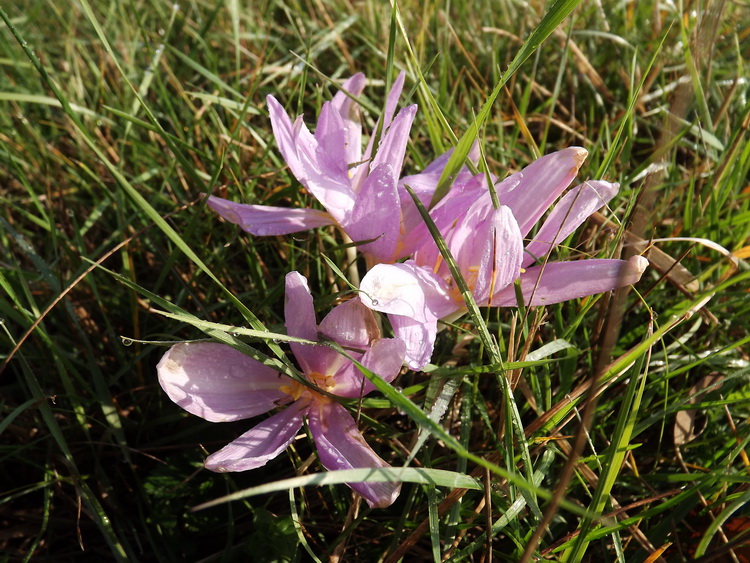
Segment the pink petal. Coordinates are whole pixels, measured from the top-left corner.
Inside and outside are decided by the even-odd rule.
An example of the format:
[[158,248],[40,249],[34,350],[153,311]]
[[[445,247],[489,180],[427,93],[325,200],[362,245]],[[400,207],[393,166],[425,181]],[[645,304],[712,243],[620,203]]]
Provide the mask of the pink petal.
[[[612,259],[592,259],[554,263],[529,268],[520,278],[525,306],[547,305],[600,293],[637,283],[649,262],[641,256],[634,256],[628,261]],[[513,306],[517,304],[513,286],[512,285],[497,293],[492,300],[491,306]]]
[[241,204],[232,202],[215,196],[210,196],[207,205],[227,221],[238,225],[244,230],[254,235],[261,236],[281,235],[308,230],[314,228],[334,224],[333,218],[327,212],[311,209],[275,207],[271,206]]
[[319,325],[319,330],[322,334],[346,347],[364,349],[368,347],[371,341],[380,337],[380,329],[372,311],[363,304],[359,298],[354,298],[333,308]]
[[417,265],[412,260],[404,263],[392,264],[377,264],[363,278],[360,285],[360,298],[367,307],[380,312],[405,316],[420,322],[445,316],[456,310],[458,306],[453,300],[446,282],[428,270]]
[[351,214],[344,228],[351,239],[356,242],[374,239],[372,242],[359,246],[360,251],[369,255],[378,262],[389,262],[393,260],[400,232],[400,207],[393,170],[389,164],[384,164],[374,169],[365,179],[361,190],[357,195]]
[[[386,99],[386,103],[383,114],[378,120],[372,135],[371,135],[362,159],[367,161],[371,159],[372,157],[376,135],[374,134],[382,121],[381,137],[385,134],[391,124],[392,117],[395,112],[404,82],[405,75],[402,71],[398,76],[394,82],[390,91]],[[357,170],[352,173],[354,191],[358,190],[371,167],[367,166],[357,167]],[[400,166],[396,170],[394,165],[397,174],[400,170]]]
[[[472,206],[481,206],[480,201],[491,207],[491,201],[486,185],[486,179],[483,173],[469,178],[466,182],[460,184],[456,183],[445,197],[430,211],[430,215],[439,231],[446,240],[451,239],[456,228],[456,225],[467,224],[465,217]],[[417,244],[413,257],[414,261],[427,268],[447,274],[446,266],[438,267],[443,263],[440,252],[425,225],[423,224],[411,232],[408,236],[409,240]]]
[[484,303],[491,293],[510,284],[519,276],[523,252],[523,240],[514,216],[509,208],[502,205],[497,209],[493,208],[490,199],[486,198],[475,203],[457,227],[451,239],[450,248],[465,279],[478,303]]
[[299,158],[299,153],[302,152],[311,155],[315,154],[317,143],[304,125],[301,119],[296,120],[294,125],[282,106],[274,97],[269,95],[267,101],[272,128],[279,150],[294,176],[304,185],[306,185],[305,173],[302,163]]
[[[309,290],[306,278],[298,272],[294,271],[287,274],[285,280],[285,324],[288,335],[313,341],[318,341],[318,333],[313,300]],[[319,371],[326,363],[327,354],[334,358],[338,355],[333,350],[310,345],[291,343],[290,346],[303,371],[308,374]],[[321,359],[321,352],[325,356]]]
[[317,148],[315,154],[299,153],[300,162],[304,171],[304,184],[308,190],[326,209],[339,224],[343,225],[348,222],[348,217],[354,205],[355,195],[351,188],[348,172],[338,170],[327,158],[322,149]]
[[[308,414],[309,426],[314,439],[321,464],[328,470],[339,470],[359,468],[384,468],[390,466],[375,453],[366,442],[357,428],[354,420],[344,407],[334,402],[312,404]],[[400,491],[400,483],[361,482],[347,484],[364,498],[370,507],[387,507],[395,501]]]
[[316,152],[319,168],[329,175],[348,179],[348,162],[346,156],[346,140],[344,123],[340,114],[331,102],[325,102],[319,115],[314,135],[318,145]]
[[386,163],[390,165],[394,181],[394,185],[398,180],[403,162],[411,128],[417,109],[417,105],[412,105],[400,111],[393,122],[384,134],[375,156],[372,160],[370,167],[371,171]]
[[360,109],[357,103],[343,92],[347,92],[355,97],[360,96],[364,89],[366,80],[364,74],[358,73],[349,78],[341,87],[341,90],[334,96],[332,103],[339,113],[343,121],[344,126],[345,144],[345,158],[348,165],[362,161],[362,145],[361,134],[362,130]]
[[421,370],[431,359],[437,334],[437,318],[433,318],[420,322],[405,316],[390,314],[388,318],[392,327],[395,337],[403,342],[405,346],[405,352],[404,361],[409,368],[416,371]]
[[[386,381],[390,382],[398,375],[402,367],[406,351],[405,344],[399,339],[379,339],[374,341],[361,359],[360,363]],[[336,385],[333,392],[337,395],[351,398],[363,396],[368,394],[376,389],[373,383],[371,383],[353,363],[349,362],[335,375]]]
[[544,213],[568,186],[577,173],[588,153],[585,149],[578,147],[570,147],[542,157],[519,172],[502,181],[496,188],[501,203],[511,208],[518,222],[522,235],[526,236]]
[[204,463],[207,469],[218,472],[232,472],[249,470],[263,466],[270,460],[276,457],[288,447],[302,426],[302,417],[307,407],[302,401],[298,401],[263,421],[250,430],[207,458]]
[[608,203],[618,191],[619,184],[600,181],[589,181],[571,190],[560,199],[532,241],[527,245],[523,263],[523,267],[530,265],[537,259],[543,257],[553,248],[563,241],[572,233],[593,213]]
[[405,73],[401,71],[394,81],[388,95],[387,95],[385,107],[383,115],[383,130],[387,129],[390,125],[401,94],[402,92],[405,79]]
[[289,383],[289,378],[224,344],[210,342],[178,343],[166,352],[157,366],[159,383],[171,400],[189,412],[211,422],[226,422],[252,417],[266,412],[278,405],[290,401],[290,396],[279,389]]

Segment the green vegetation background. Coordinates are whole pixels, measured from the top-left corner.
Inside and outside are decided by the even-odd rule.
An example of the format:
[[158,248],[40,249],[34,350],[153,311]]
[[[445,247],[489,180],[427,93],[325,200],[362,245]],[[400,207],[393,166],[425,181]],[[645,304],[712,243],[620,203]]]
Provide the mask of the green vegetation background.
[[[532,311],[492,310],[479,320],[498,341],[506,366],[489,363],[471,318],[440,333],[432,374],[408,373],[396,382],[410,400],[426,410],[442,399],[448,408],[441,424],[460,445],[429,438],[411,465],[473,476],[476,488],[460,494],[449,487],[406,483],[399,501],[388,509],[369,511],[343,486],[306,487],[227,502],[196,512],[190,508],[237,491],[321,470],[305,438],[264,469],[222,476],[202,469],[201,461],[252,423],[211,424],[185,414],[165,397],[156,383],[155,365],[169,342],[206,336],[182,313],[166,318],[158,296],[200,320],[247,327],[249,314],[228,298],[222,284],[271,331],[282,332],[283,276],[294,268],[308,277],[322,313],[347,289],[322,255],[341,267],[348,257],[335,233],[324,229],[291,237],[251,238],[203,208],[205,192],[249,203],[312,205],[278,155],[264,105],[267,93],[310,120],[335,91],[334,82],[360,71],[368,75],[366,127],[371,128],[396,70],[408,72],[404,103],[419,103],[404,172],[417,172],[470,128],[481,107],[551,5],[536,1],[400,1],[397,15],[387,2],[351,0],[180,2],[150,0],[106,2],[31,0],[5,5],[0,37],[0,561],[167,561],[438,560],[517,561],[535,556],[567,561],[748,560],[749,480],[748,286],[750,167],[748,76],[750,13],[745,2],[557,2],[553,11],[574,9],[505,84],[480,131],[488,168],[499,176],[518,170],[539,154],[578,144],[591,153],[579,176],[621,182],[621,192],[606,211],[569,240],[562,257],[609,256],[648,251],[651,266],[635,291]],[[419,429],[412,413],[375,396],[364,403],[362,424],[372,445],[395,466],[402,465]],[[238,337],[266,354],[274,342]],[[636,246],[638,240],[692,237]],[[490,461],[483,468],[462,451]],[[600,391],[586,404],[591,383]]]

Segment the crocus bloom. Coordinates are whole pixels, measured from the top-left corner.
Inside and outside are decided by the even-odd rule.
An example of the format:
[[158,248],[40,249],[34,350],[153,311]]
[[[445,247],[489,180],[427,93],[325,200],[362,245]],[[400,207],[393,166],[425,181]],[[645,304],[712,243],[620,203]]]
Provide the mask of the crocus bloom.
[[[205,460],[205,466],[212,471],[243,471],[263,466],[287,448],[300,430],[305,416],[322,465],[328,470],[389,467],[366,443],[350,413],[338,402],[268,367],[224,344],[207,342],[176,344],[166,353],[157,366],[159,382],[170,399],[189,412],[212,422],[233,421],[257,416],[279,407],[283,408]],[[296,271],[287,274],[285,307],[286,327],[289,335],[315,341],[321,335],[346,347],[352,357],[387,381],[393,380],[401,368],[405,352],[404,343],[395,339],[381,338],[373,313],[356,298],[337,306],[318,325],[306,279]],[[308,382],[330,394],[348,398],[357,398],[375,389],[351,361],[329,347],[292,343],[291,347]],[[395,483],[362,482],[348,484],[373,507],[387,507],[397,498],[401,486]]]
[[[495,210],[487,190],[483,188],[484,176],[476,176],[464,186],[455,188],[431,213],[477,303],[481,306],[516,306],[514,280],[519,279],[525,306],[546,305],[600,293],[637,282],[648,263],[645,258],[635,257],[630,260],[591,259],[565,262],[543,262],[549,252],[572,233],[587,217],[607,203],[617,192],[619,185],[601,181],[588,181],[568,191],[554,207],[534,238],[524,245],[524,239],[546,211],[571,183],[587,154],[583,148],[572,147],[541,158],[495,185],[500,205]],[[361,282],[361,299],[370,308],[388,314],[396,336],[407,344],[407,364],[413,369],[421,369],[431,357],[439,319],[454,320],[466,311],[464,300],[434,242],[430,240],[415,252],[412,260],[397,264],[379,264],[368,272]],[[543,263],[531,267],[536,260]]]
[[[402,205],[412,203],[399,181],[410,129],[417,109],[416,104],[405,108],[393,117],[404,82],[403,73],[398,76],[387,98],[381,121],[382,136],[378,146],[373,147],[376,135],[371,136],[366,149],[362,152],[362,129],[359,106],[348,96],[359,96],[365,87],[365,76],[359,72],[347,80],[333,99],[323,105],[314,134],[310,133],[300,116],[293,122],[276,99],[269,95],[267,99],[273,132],[282,155],[295,177],[323,206],[327,211],[307,209],[238,204],[213,196],[209,198],[208,205],[223,217],[254,235],[281,235],[328,225],[338,225],[354,242],[369,241],[358,248],[374,262],[389,262],[404,256],[404,242],[407,237],[402,216]],[[434,167],[428,171],[428,177],[436,172]],[[413,180],[419,185],[419,176]]]

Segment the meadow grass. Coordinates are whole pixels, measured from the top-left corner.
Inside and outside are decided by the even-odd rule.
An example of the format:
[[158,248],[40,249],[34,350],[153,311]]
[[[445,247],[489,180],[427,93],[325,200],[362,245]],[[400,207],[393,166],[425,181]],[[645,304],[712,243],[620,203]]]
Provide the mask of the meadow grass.
[[[32,0],[3,7],[0,37],[0,361],[0,552],[4,561],[226,561],[377,560],[747,561],[750,517],[748,344],[750,223],[748,71],[750,20],[742,3],[652,3],[432,2],[325,1],[114,2]],[[405,481],[399,501],[387,509],[369,509],[344,485],[353,475],[324,474],[306,437],[262,469],[221,475],[202,469],[203,458],[249,428],[247,421],[217,425],[189,415],[170,402],[157,384],[155,366],[168,345],[187,339],[218,338],[290,373],[294,370],[283,334],[284,274],[296,269],[308,278],[320,314],[351,293],[343,278],[350,255],[338,234],[326,228],[286,237],[253,238],[204,208],[207,192],[245,203],[316,206],[285,167],[272,135],[264,97],[273,93],[288,110],[312,118],[344,78],[361,71],[370,79],[363,100],[369,130],[382,109],[387,87],[401,69],[408,74],[402,104],[419,103],[404,172],[413,174],[451,146],[467,147],[478,129],[486,169],[503,178],[547,152],[578,144],[590,152],[579,176],[621,183],[618,196],[559,249],[558,257],[647,255],[651,265],[635,289],[543,308],[479,310],[440,332],[432,362],[422,373],[407,371],[361,403],[360,424],[373,447],[394,466]]]

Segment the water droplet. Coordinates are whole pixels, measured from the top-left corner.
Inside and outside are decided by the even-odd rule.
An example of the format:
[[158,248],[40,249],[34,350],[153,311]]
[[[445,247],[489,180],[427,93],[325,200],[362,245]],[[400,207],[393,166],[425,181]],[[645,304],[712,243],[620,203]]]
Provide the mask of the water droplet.
[[236,332],[234,332],[230,334],[234,337],[237,338],[240,336],[240,333]]
[[122,336],[120,337],[121,339],[122,345],[127,347],[132,345],[133,344],[133,340],[127,337]]

